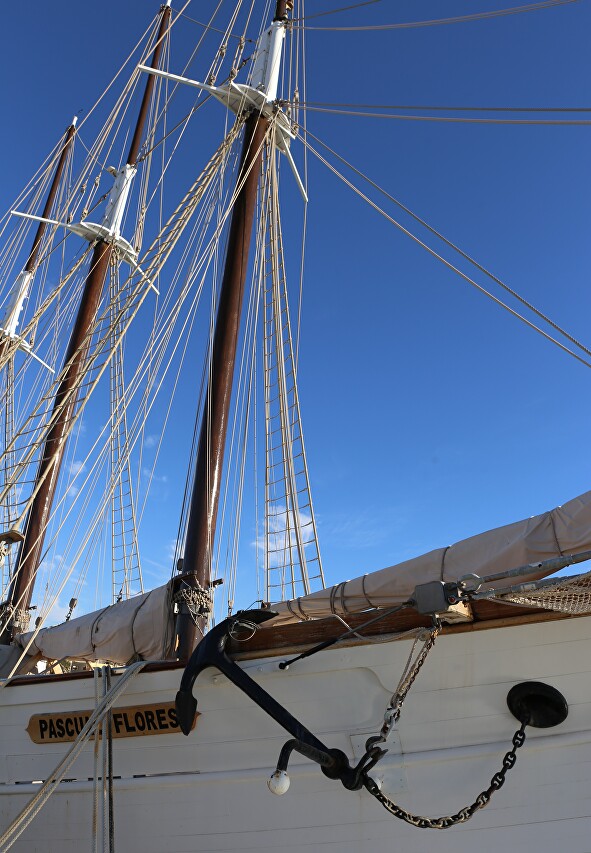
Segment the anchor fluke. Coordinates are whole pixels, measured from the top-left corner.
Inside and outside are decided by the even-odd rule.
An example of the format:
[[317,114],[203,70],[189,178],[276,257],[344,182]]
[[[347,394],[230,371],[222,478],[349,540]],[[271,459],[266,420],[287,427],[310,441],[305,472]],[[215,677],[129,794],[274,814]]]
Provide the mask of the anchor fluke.
[[197,710],[197,702],[192,693],[179,690],[176,695],[175,702],[177,718],[180,728],[184,735],[188,736],[192,730],[195,717]]

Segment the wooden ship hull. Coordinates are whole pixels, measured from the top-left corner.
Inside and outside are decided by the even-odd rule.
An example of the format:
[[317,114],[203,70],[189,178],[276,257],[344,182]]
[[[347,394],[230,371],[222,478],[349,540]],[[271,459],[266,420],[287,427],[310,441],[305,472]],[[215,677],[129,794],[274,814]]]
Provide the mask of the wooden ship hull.
[[[0,549],[4,571],[0,629],[0,851],[167,853],[282,850],[286,853],[380,853],[394,849],[421,853],[432,844],[441,853],[511,849],[588,853],[591,819],[586,790],[591,771],[591,578],[570,586],[555,613],[535,593],[527,608],[519,597],[529,582],[591,556],[591,495],[587,494],[552,511],[399,564],[400,587],[388,588],[391,568],[325,588],[296,386],[299,340],[292,337],[279,206],[279,161],[284,159],[306,203],[307,190],[289,147],[301,135],[299,91],[281,92],[283,40],[300,29],[291,0],[276,0],[274,14],[261,30],[252,56],[243,57],[250,13],[232,59],[226,48],[237,18],[232,13],[225,38],[197,81],[168,59],[170,28],[183,14],[163,5],[118,97],[76,183],[69,178],[76,120],[46,163],[42,185],[22,196],[13,214],[37,232],[27,248],[17,226],[8,259],[0,357],[5,392]],[[143,447],[159,436],[145,434],[155,389],[171,395],[177,346],[191,353],[188,336],[205,282],[211,292],[203,329],[203,372],[190,363],[197,398],[177,539],[164,584],[146,594],[140,570],[137,508],[143,506]],[[264,508],[244,534],[264,545],[265,559],[250,562],[266,573],[258,611],[237,615],[235,594],[246,455],[262,456]],[[218,148],[208,153],[174,202],[159,195],[161,181],[191,115],[209,99],[233,113]],[[61,626],[46,628],[76,565],[78,595],[90,565],[101,576],[99,525],[110,550],[113,575],[108,606],[71,620],[78,598],[72,597]],[[512,713],[507,694],[528,681],[558,690],[569,712],[546,728]],[[216,643],[227,623],[221,646],[256,686],[243,689],[209,662],[192,685],[188,674],[206,643]],[[35,297],[40,307],[29,317],[31,283],[40,266],[47,283],[58,232],[84,244]],[[18,366],[23,355],[44,373],[42,399],[30,413],[14,412],[15,394],[37,387]],[[160,287],[164,296],[128,369],[128,329],[148,316],[141,306]],[[89,420],[99,432],[83,460],[65,455],[86,406]],[[402,715],[381,743],[388,752],[363,772],[354,770],[402,703]],[[264,370],[259,397],[265,413],[265,438],[255,435],[247,386],[255,395],[254,366]],[[177,87],[186,86],[202,100],[173,122],[165,108]],[[558,345],[588,366],[589,350],[524,298],[521,302],[580,352]],[[39,320],[48,316],[62,324],[61,299],[74,320],[59,348]],[[109,416],[90,398],[103,374],[110,376]],[[489,601],[487,583],[519,577],[513,598],[503,588]],[[54,556],[60,565],[45,594],[38,587]],[[129,150],[118,169],[107,164],[130,133]],[[227,582],[215,607],[228,618],[215,624],[214,591],[225,573]],[[290,787],[281,761],[289,736],[296,745],[289,761]],[[484,289],[419,240],[425,249],[479,290]],[[41,657],[62,674],[30,673]],[[275,714],[252,696],[262,691],[275,702]],[[88,500],[74,480],[88,468]],[[270,614],[271,601],[278,612],[274,625],[256,629]],[[248,613],[258,613],[248,637],[233,629],[248,626]],[[163,159],[160,178],[151,173],[154,152]],[[133,132],[123,116],[131,108],[138,114]],[[171,410],[166,399],[159,414],[166,426]],[[248,61],[247,83],[233,82]],[[65,555],[56,551],[59,532],[67,542]],[[464,260],[491,274],[459,248]],[[133,229],[129,199],[139,212]],[[180,418],[188,419],[185,391]],[[394,226],[400,224],[369,200]]]
[[[541,680],[561,690],[569,705],[569,718],[557,729],[527,729],[527,739],[501,790],[468,823],[437,834],[405,824],[384,811],[366,791],[351,791],[324,776],[317,765],[294,753],[290,766],[291,788],[282,798],[271,795],[266,784],[287,734],[214,668],[205,671],[195,683],[200,715],[190,736],[167,732],[113,738],[114,823],[118,849],[133,853],[281,849],[294,853],[338,849],[344,851],[383,851],[394,847],[418,853],[433,843],[439,851],[495,850],[505,845],[522,850],[586,852],[591,824],[586,788],[591,772],[591,665],[586,652],[591,641],[591,617],[566,617],[488,603],[479,605],[473,622],[446,627],[408,695],[399,724],[387,742],[388,753],[375,773],[387,795],[412,812],[433,816],[455,813],[488,786],[509,746],[517,722],[507,708],[507,692],[520,681]],[[365,641],[352,640],[280,672],[278,663],[301,646],[303,626],[284,627],[275,639],[283,648],[240,651],[241,667],[331,747],[342,749],[351,760],[362,756],[365,740],[380,729],[387,700],[399,680],[413,641],[395,636],[418,622],[411,613],[393,618]],[[7,827],[51,773],[71,743],[33,743],[26,729],[32,715],[68,715],[95,707],[93,674],[81,673],[66,677],[18,678],[2,691],[0,722],[5,749],[1,766],[0,822]],[[25,830],[12,849],[23,853],[90,850],[95,790],[92,742],[88,744],[41,814]],[[152,665],[138,676],[113,709],[121,714],[128,707],[127,724],[133,729],[137,706],[169,704],[178,687],[182,668],[169,663]],[[325,638],[329,623],[314,627]]]

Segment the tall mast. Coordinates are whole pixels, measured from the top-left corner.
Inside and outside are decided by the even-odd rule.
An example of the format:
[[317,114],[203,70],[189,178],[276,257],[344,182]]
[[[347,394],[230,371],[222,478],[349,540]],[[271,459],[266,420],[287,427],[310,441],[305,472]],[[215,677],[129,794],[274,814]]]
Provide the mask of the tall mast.
[[[11,621],[0,640],[4,642],[26,627],[36,574],[41,558],[46,528],[50,515],[66,444],[67,430],[76,405],[75,387],[83,371],[86,358],[88,336],[98,309],[104,285],[115,249],[114,242],[120,238],[120,227],[132,180],[135,174],[138,154],[147,118],[149,103],[154,84],[154,77],[148,76],[138,118],[125,166],[116,176],[107,205],[103,225],[110,237],[99,239],[95,244],[88,274],[65,358],[65,365],[54,402],[52,416],[55,420],[45,440],[36,479],[38,489],[29,512],[10,591],[8,605],[13,614]],[[165,32],[169,24],[171,9],[169,0],[161,9],[161,20],[151,63],[151,68],[156,68],[160,60]]]
[[[270,120],[264,112],[256,110],[247,117],[237,187],[242,184],[233,208],[224,270],[220,292],[210,362],[210,377],[202,415],[194,481],[189,510],[183,562],[182,581],[190,588],[208,590],[211,580],[211,563],[216,527],[227,428],[230,414],[231,397],[244,290],[264,142]],[[267,101],[275,101],[279,72],[281,46],[287,16],[288,0],[277,0],[273,23],[265,36],[265,42],[260,45],[255,70],[263,56],[265,67],[259,90],[264,92]],[[197,626],[187,604],[181,603],[177,624],[177,655],[180,660],[187,660],[195,643]]]
[[[8,352],[9,339],[17,338],[17,330],[21,313],[29,293],[31,283],[38,259],[48,222],[42,220],[38,226],[26,264],[18,276],[2,320],[0,330],[0,366],[2,366],[3,358]],[[63,144],[42,214],[42,219],[46,220],[50,216],[62,177],[70,147],[76,129],[77,117],[75,116],[66,131]]]

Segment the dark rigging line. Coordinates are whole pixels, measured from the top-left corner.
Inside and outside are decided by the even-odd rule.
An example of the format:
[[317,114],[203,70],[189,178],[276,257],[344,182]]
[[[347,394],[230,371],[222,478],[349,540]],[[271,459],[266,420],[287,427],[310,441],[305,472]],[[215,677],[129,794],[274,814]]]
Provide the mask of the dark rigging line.
[[[533,330],[584,365],[591,368],[591,363],[536,325],[456,267],[382,209],[344,176],[304,139],[305,145],[322,163],[374,209],[439,261],[492,301]],[[310,132],[306,130],[306,135],[310,136],[371,185],[396,204],[451,248],[498,284],[538,317],[547,323],[590,357],[591,351],[521,296],[424,221],[353,166]]]
[[422,21],[386,24],[328,27],[319,27],[296,24],[293,28],[300,29],[349,32],[404,29],[442,25],[489,19],[527,12],[531,12],[578,2],[580,0],[542,0],[542,2],[530,3],[526,5],[487,12],[483,12],[460,16]]
[[585,119],[519,119],[485,118],[456,117],[446,116],[426,116],[368,112],[361,110],[356,111],[321,107],[315,107],[298,104],[299,108],[309,111],[337,115],[386,119],[393,120],[424,122],[513,125],[583,126],[591,124],[591,120]]
[[342,7],[339,8],[316,13],[298,18],[294,18],[292,22],[294,23],[319,17],[326,16],[374,4],[382,0],[364,0],[364,2],[360,2],[355,4]]
[[[191,22],[196,24],[207,30],[209,30],[226,35],[226,31],[212,26],[204,23],[193,18],[187,15],[182,13],[178,13],[180,17],[184,18]],[[244,37],[233,33],[228,33],[228,38],[234,38],[239,40]],[[251,43],[255,43],[255,40],[248,38],[244,38],[244,42]]]
[[393,104],[387,105],[377,104],[341,103],[302,101],[298,102],[290,101],[283,102],[294,107],[329,107],[341,109],[346,108],[366,110],[366,109],[395,110],[405,110],[465,112],[514,112],[537,113],[584,113],[591,112],[591,107],[511,107],[489,106],[453,106],[431,105],[403,105]]

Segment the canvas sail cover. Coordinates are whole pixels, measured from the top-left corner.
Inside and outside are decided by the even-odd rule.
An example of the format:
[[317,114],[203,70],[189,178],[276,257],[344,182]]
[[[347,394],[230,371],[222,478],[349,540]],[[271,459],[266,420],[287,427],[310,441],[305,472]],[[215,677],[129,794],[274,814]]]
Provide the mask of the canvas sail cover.
[[[28,649],[28,654],[33,655],[41,654],[46,659],[54,660],[71,659],[93,661],[104,661],[123,665],[135,658],[153,660],[165,658],[174,634],[170,583],[146,593],[117,603],[101,610],[93,612],[53,627],[41,629],[34,638]],[[35,632],[28,632],[18,636],[17,641],[21,647],[26,648]]]
[[[307,619],[317,619],[337,614],[346,618],[347,614],[374,608],[392,607],[409,599],[416,585],[436,580],[457,581],[463,576],[472,573],[483,576],[546,560],[563,555],[575,554],[591,549],[591,491],[586,493],[551,511],[476,535],[450,546],[438,549],[396,565],[356,578],[299,598],[272,605],[279,615],[265,625],[269,626]],[[538,579],[544,575],[533,569],[531,574],[519,577],[519,582]]]

